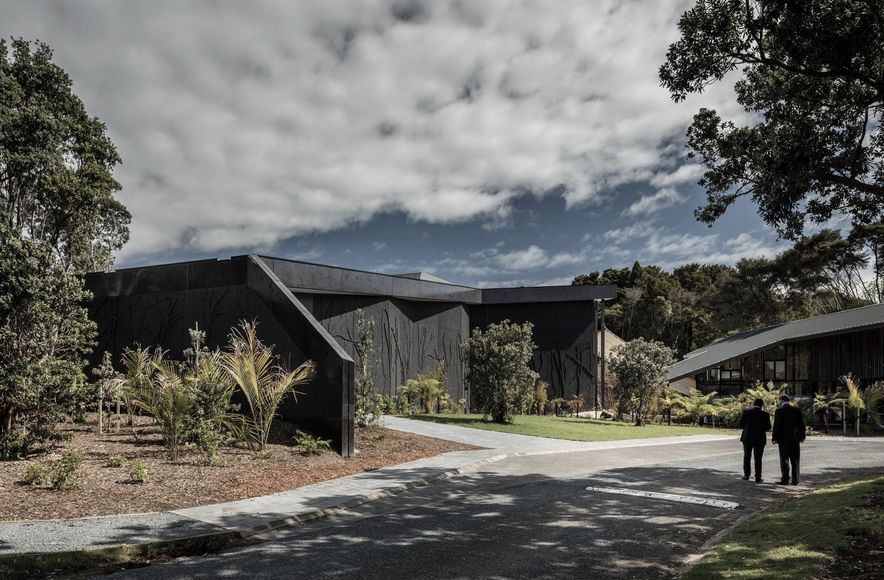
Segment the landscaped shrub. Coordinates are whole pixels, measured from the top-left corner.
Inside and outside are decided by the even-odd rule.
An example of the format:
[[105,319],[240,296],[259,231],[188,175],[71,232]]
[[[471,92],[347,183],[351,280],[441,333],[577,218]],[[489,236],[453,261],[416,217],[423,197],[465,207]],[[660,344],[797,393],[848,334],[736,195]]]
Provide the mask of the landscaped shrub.
[[578,395],[574,394],[567,402],[568,408],[571,415],[578,415],[583,409],[585,403],[585,399],[582,395]]
[[140,460],[135,460],[130,467],[130,481],[137,483],[146,483],[150,480],[151,471],[150,467],[144,462]]
[[37,486],[45,485],[49,480],[49,472],[45,465],[36,463],[29,465],[25,472],[22,480],[26,485]]
[[615,394],[618,402],[624,405],[632,414],[636,425],[642,425],[652,398],[666,383],[666,369],[674,362],[673,351],[662,343],[655,341],[646,341],[640,337],[615,347],[610,363],[611,370],[617,377]]
[[239,328],[233,329],[230,335],[228,350],[221,355],[221,364],[242,392],[246,400],[249,416],[244,418],[244,432],[247,436],[253,449],[261,452],[266,446],[272,422],[283,399],[289,394],[297,395],[296,387],[311,380],[315,373],[315,364],[311,361],[307,361],[291,372],[278,365],[272,348],[263,344],[258,338],[255,323],[242,322]]
[[561,397],[556,397],[547,401],[547,408],[550,413],[556,416],[559,416],[563,414],[563,409],[566,405],[565,399]]
[[547,382],[540,380],[538,380],[535,385],[532,409],[537,415],[541,415],[545,414],[548,400],[548,390],[549,386]]
[[51,486],[53,490],[60,491],[70,489],[76,486],[79,482],[83,457],[83,452],[76,449],[68,449],[63,451],[60,457],[51,462],[49,473]]
[[119,455],[112,455],[105,461],[105,466],[111,468],[117,468],[121,467],[125,464],[126,460],[125,456]]
[[364,312],[361,308],[355,311],[356,325],[356,336],[353,342],[357,357],[358,371],[354,384],[355,398],[354,418],[358,427],[366,427],[376,424],[382,413],[382,403],[381,399],[374,389],[373,379],[371,375],[374,361],[374,320],[366,320]]
[[305,432],[298,430],[295,435],[296,437],[296,449],[303,455],[317,455],[327,450],[331,450],[331,444],[330,440],[322,439]]
[[173,361],[164,361],[162,351],[157,351],[150,356],[155,372],[146,383],[140,384],[131,393],[131,404],[154,417],[161,429],[163,440],[172,461],[177,460],[180,447],[185,443],[188,433],[187,427],[193,410],[194,396],[193,392],[187,385],[180,366]]
[[468,364],[467,379],[470,386],[472,401],[477,410],[498,423],[511,423],[514,415],[525,412],[531,404],[535,382],[539,375],[529,367],[535,347],[532,337],[533,327],[531,323],[517,324],[505,320],[500,323],[489,325],[486,331],[476,328],[464,348]]

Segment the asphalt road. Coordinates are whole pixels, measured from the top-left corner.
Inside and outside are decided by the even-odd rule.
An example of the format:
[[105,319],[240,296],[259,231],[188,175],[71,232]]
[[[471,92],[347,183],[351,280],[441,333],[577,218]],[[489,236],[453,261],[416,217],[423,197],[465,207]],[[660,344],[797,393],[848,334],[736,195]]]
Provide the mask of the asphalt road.
[[[773,485],[780,474],[775,446],[768,446],[765,458],[765,484],[741,480],[742,452],[738,441],[698,443],[513,458],[453,479],[437,482],[313,524],[271,532],[256,544],[202,557],[192,557],[120,573],[115,577],[160,579],[234,577],[267,578],[577,578],[670,578],[719,531],[768,504],[839,479],[884,470],[884,441],[809,440],[802,448],[803,480],[799,487]],[[586,491],[587,486],[633,489],[707,497],[741,504],[733,509],[632,496]]]

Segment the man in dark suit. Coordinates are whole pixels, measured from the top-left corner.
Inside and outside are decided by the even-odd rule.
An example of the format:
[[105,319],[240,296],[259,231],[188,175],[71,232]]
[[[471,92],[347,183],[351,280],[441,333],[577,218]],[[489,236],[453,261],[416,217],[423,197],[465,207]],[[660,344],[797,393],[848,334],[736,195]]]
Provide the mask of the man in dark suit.
[[778,408],[775,413],[772,437],[772,442],[779,445],[779,450],[782,478],[777,484],[786,485],[790,483],[790,463],[791,465],[791,485],[797,485],[799,480],[800,444],[804,442],[806,435],[806,429],[802,412],[796,407],[790,404],[790,396],[782,395],[778,402]]
[[770,414],[763,410],[764,401],[760,398],[755,400],[752,407],[743,411],[739,425],[742,429],[741,439],[744,449],[744,458],[743,465],[744,475],[743,479],[748,480],[750,476],[750,465],[753,452],[755,467],[755,482],[762,482],[762,458],[767,438],[766,433],[771,430]]

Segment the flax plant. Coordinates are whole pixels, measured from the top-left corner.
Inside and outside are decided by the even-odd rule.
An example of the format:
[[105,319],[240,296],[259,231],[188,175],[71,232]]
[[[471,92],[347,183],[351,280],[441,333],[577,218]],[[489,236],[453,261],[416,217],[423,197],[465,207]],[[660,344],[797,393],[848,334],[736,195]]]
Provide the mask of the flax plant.
[[315,374],[315,364],[311,361],[307,361],[292,371],[288,371],[278,365],[272,348],[263,344],[257,336],[256,323],[242,322],[240,327],[232,330],[227,351],[221,354],[221,366],[227,371],[246,399],[249,415],[243,418],[244,429],[253,451],[259,453],[265,449],[269,436],[271,424],[284,398],[289,394],[296,396],[302,394],[295,390],[297,386],[307,383]]

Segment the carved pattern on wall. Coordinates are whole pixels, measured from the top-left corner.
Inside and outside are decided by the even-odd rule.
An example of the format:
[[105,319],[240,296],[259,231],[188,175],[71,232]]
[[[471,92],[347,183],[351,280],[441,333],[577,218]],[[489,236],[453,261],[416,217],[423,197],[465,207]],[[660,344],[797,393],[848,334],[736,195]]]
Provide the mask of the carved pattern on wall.
[[371,297],[316,294],[303,301],[311,305],[314,316],[355,360],[356,355],[353,343],[355,336],[355,310],[362,307],[366,317],[375,322],[375,362],[373,376],[376,389],[381,393],[392,395],[408,379],[433,369],[437,361],[444,361],[446,366],[446,389],[455,400],[465,398],[464,379],[464,363],[460,347],[468,328],[467,308],[458,304],[431,302],[419,302]]

